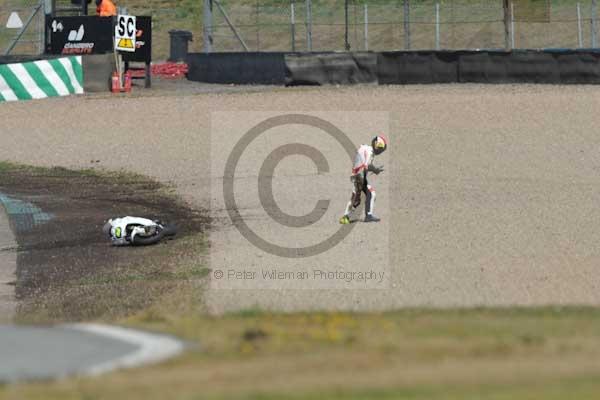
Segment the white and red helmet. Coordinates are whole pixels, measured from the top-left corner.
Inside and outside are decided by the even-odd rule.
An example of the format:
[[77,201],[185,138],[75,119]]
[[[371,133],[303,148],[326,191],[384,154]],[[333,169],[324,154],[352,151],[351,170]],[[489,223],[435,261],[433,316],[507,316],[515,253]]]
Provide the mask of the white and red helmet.
[[372,145],[374,153],[374,154],[378,155],[382,153],[387,149],[388,141],[386,137],[382,135],[377,135],[379,136],[374,137],[372,141]]

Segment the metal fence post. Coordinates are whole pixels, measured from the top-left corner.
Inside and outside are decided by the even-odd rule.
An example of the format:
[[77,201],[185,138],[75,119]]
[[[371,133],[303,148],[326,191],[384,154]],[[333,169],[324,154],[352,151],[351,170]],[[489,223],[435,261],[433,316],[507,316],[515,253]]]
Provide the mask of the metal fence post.
[[256,36],[257,48],[257,52],[260,52],[260,9],[259,0],[256,0]]
[[229,27],[234,34],[234,35],[240,43],[244,51],[248,52],[249,50],[248,46],[247,45],[243,39],[240,33],[230,19],[227,13],[220,2],[220,0],[210,0],[215,4],[216,4],[218,9]]
[[515,47],[515,25],[514,8],[514,4],[515,3],[511,2],[511,10],[510,14],[511,22],[511,49],[512,51]]
[[291,3],[291,44],[292,52],[296,52],[295,38],[295,34],[296,30],[295,27],[295,5],[294,0],[292,0]]
[[597,4],[597,0],[592,0],[591,13],[592,11],[591,22],[591,47],[596,49],[597,45],[597,26],[596,22]]
[[357,5],[355,0],[353,0],[353,7],[354,23],[353,21],[354,29],[354,35],[353,42],[357,48],[357,51],[359,46],[358,33],[358,18]]
[[365,51],[369,51],[368,30],[369,25],[368,18],[368,5],[366,2],[364,5],[364,47]]
[[411,46],[410,39],[410,22],[409,13],[410,11],[409,0],[403,0],[404,20],[404,35],[405,49],[409,50]]
[[307,46],[307,51],[311,52],[312,50],[312,4],[311,0],[305,0],[306,2],[306,24]]
[[350,49],[349,36],[348,38],[349,32],[349,9],[348,11],[349,4],[349,0],[345,0],[344,8],[345,28],[344,47],[346,51],[349,51]]
[[510,50],[510,17],[509,0],[503,0],[504,25],[505,47],[506,51]]
[[577,12],[578,33],[578,46],[579,48],[583,48],[583,41],[582,28],[581,13],[581,9],[579,1],[576,6]]
[[43,38],[42,36],[43,44],[43,52],[45,53],[46,51],[49,39],[49,30],[46,26],[46,20],[47,16],[48,18],[52,15],[54,11],[53,10],[54,0],[44,0],[43,3],[43,9],[44,13],[43,18]]
[[[40,55],[44,53],[45,43],[44,37],[45,35],[45,14],[46,13],[40,12],[38,16],[39,40],[38,52]],[[44,10],[44,4],[45,6],[44,0],[40,0],[39,4],[42,11]]]
[[435,4],[435,46],[436,50],[440,50],[440,7],[439,2]]
[[207,54],[212,52],[212,46],[213,42],[212,33],[212,0],[204,0],[203,19],[203,42],[204,52]]

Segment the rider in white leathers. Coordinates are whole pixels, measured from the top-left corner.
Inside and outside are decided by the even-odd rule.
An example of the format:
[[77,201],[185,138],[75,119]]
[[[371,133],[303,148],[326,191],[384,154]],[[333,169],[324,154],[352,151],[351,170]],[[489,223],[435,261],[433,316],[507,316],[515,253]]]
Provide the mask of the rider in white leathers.
[[381,220],[373,215],[376,195],[374,188],[368,183],[367,178],[368,172],[372,172],[377,175],[383,171],[383,166],[378,167],[373,164],[374,157],[384,152],[387,148],[387,140],[384,136],[380,135],[373,138],[371,145],[361,145],[357,151],[350,179],[353,184],[353,190],[351,198],[347,205],[343,216],[340,220],[341,225],[350,223],[350,214],[360,205],[362,192],[366,194],[365,215],[365,222],[377,222]]

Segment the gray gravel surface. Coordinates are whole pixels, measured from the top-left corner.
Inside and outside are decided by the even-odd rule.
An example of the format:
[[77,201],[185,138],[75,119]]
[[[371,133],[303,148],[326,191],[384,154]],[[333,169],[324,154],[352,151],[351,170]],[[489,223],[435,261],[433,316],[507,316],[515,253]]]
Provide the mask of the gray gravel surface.
[[[216,223],[211,236],[211,268],[260,273],[263,268],[289,270],[373,268],[389,273],[382,285],[363,288],[342,282],[270,281],[264,284],[236,279],[210,281],[205,303],[213,313],[256,306],[282,310],[335,309],[373,310],[407,306],[443,306],[573,304],[599,304],[597,264],[600,259],[598,201],[600,194],[599,113],[600,93],[595,86],[471,85],[417,86],[274,89],[253,87],[251,93],[216,87],[211,94],[194,91],[127,97],[96,96],[1,104],[0,158],[35,165],[125,169],[174,183],[181,196],[195,207],[210,207]],[[232,147],[251,121],[260,120],[255,114],[244,116],[239,111],[283,112],[318,111],[322,117],[333,111],[348,111],[348,119],[335,117],[356,145],[366,141],[377,131],[385,130],[385,118],[389,120],[390,151],[382,157],[387,169],[377,182],[380,224],[359,224],[339,246],[314,258],[289,260],[271,256],[249,244],[230,223],[222,201],[223,165]],[[301,157],[289,158],[276,171],[275,197],[284,210],[297,216],[309,212],[322,192],[333,201],[323,220],[305,230],[291,230],[272,223],[256,198],[256,171],[242,170],[236,181],[242,213],[257,231],[288,244],[303,244],[332,232],[349,193],[348,158],[340,151],[329,153],[330,173],[319,177],[311,163]],[[291,127],[288,140],[309,140],[314,133]],[[356,110],[388,112],[387,116],[357,117]],[[320,149],[329,151],[336,145],[324,138]],[[213,135],[210,139],[212,112],[229,112],[213,116]]]

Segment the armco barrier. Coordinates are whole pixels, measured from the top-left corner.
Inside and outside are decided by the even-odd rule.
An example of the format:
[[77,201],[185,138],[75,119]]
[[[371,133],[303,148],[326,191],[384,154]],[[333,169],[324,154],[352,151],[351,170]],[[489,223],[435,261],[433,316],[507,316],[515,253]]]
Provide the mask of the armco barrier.
[[557,62],[560,75],[561,83],[600,83],[600,53],[596,52],[558,52],[553,54]]
[[284,53],[214,53],[209,55],[200,53],[189,53],[187,59],[189,70],[187,75],[189,80],[211,83],[240,84],[270,84],[281,85],[285,83],[285,68]]
[[600,83],[600,53],[592,51],[575,51],[571,50],[551,51],[533,51],[464,53],[459,58],[459,82],[507,83],[539,83],[562,84],[570,83],[591,84]]
[[0,101],[10,101],[34,99],[83,93],[83,72],[81,55],[47,60],[41,60],[23,63],[17,63],[0,65]]
[[453,52],[414,51],[416,52],[385,52],[379,53],[377,57],[378,79],[380,84],[413,84],[436,83],[450,83],[458,81],[458,62],[459,52]]
[[371,83],[377,83],[378,79],[377,74],[377,55],[374,53],[349,53],[297,53],[285,55],[285,80],[287,86],[300,85],[348,84]]
[[393,84],[418,84],[470,82],[479,83],[513,83],[600,84],[600,52],[593,50],[580,50],[558,49],[554,50],[517,50],[510,52],[497,50],[471,51],[405,51],[374,53],[236,53],[190,54],[188,58],[189,70],[188,79],[212,83],[312,85],[366,83]]
[[535,83],[561,83],[560,74],[556,60],[551,54],[542,52],[483,52],[481,53],[470,53],[462,54],[459,58],[459,76],[460,82],[506,83],[530,82]]
[[377,64],[376,53],[262,53],[189,53],[187,59],[189,68],[187,76],[189,80],[210,83],[235,84],[315,85],[331,84],[377,83]]

